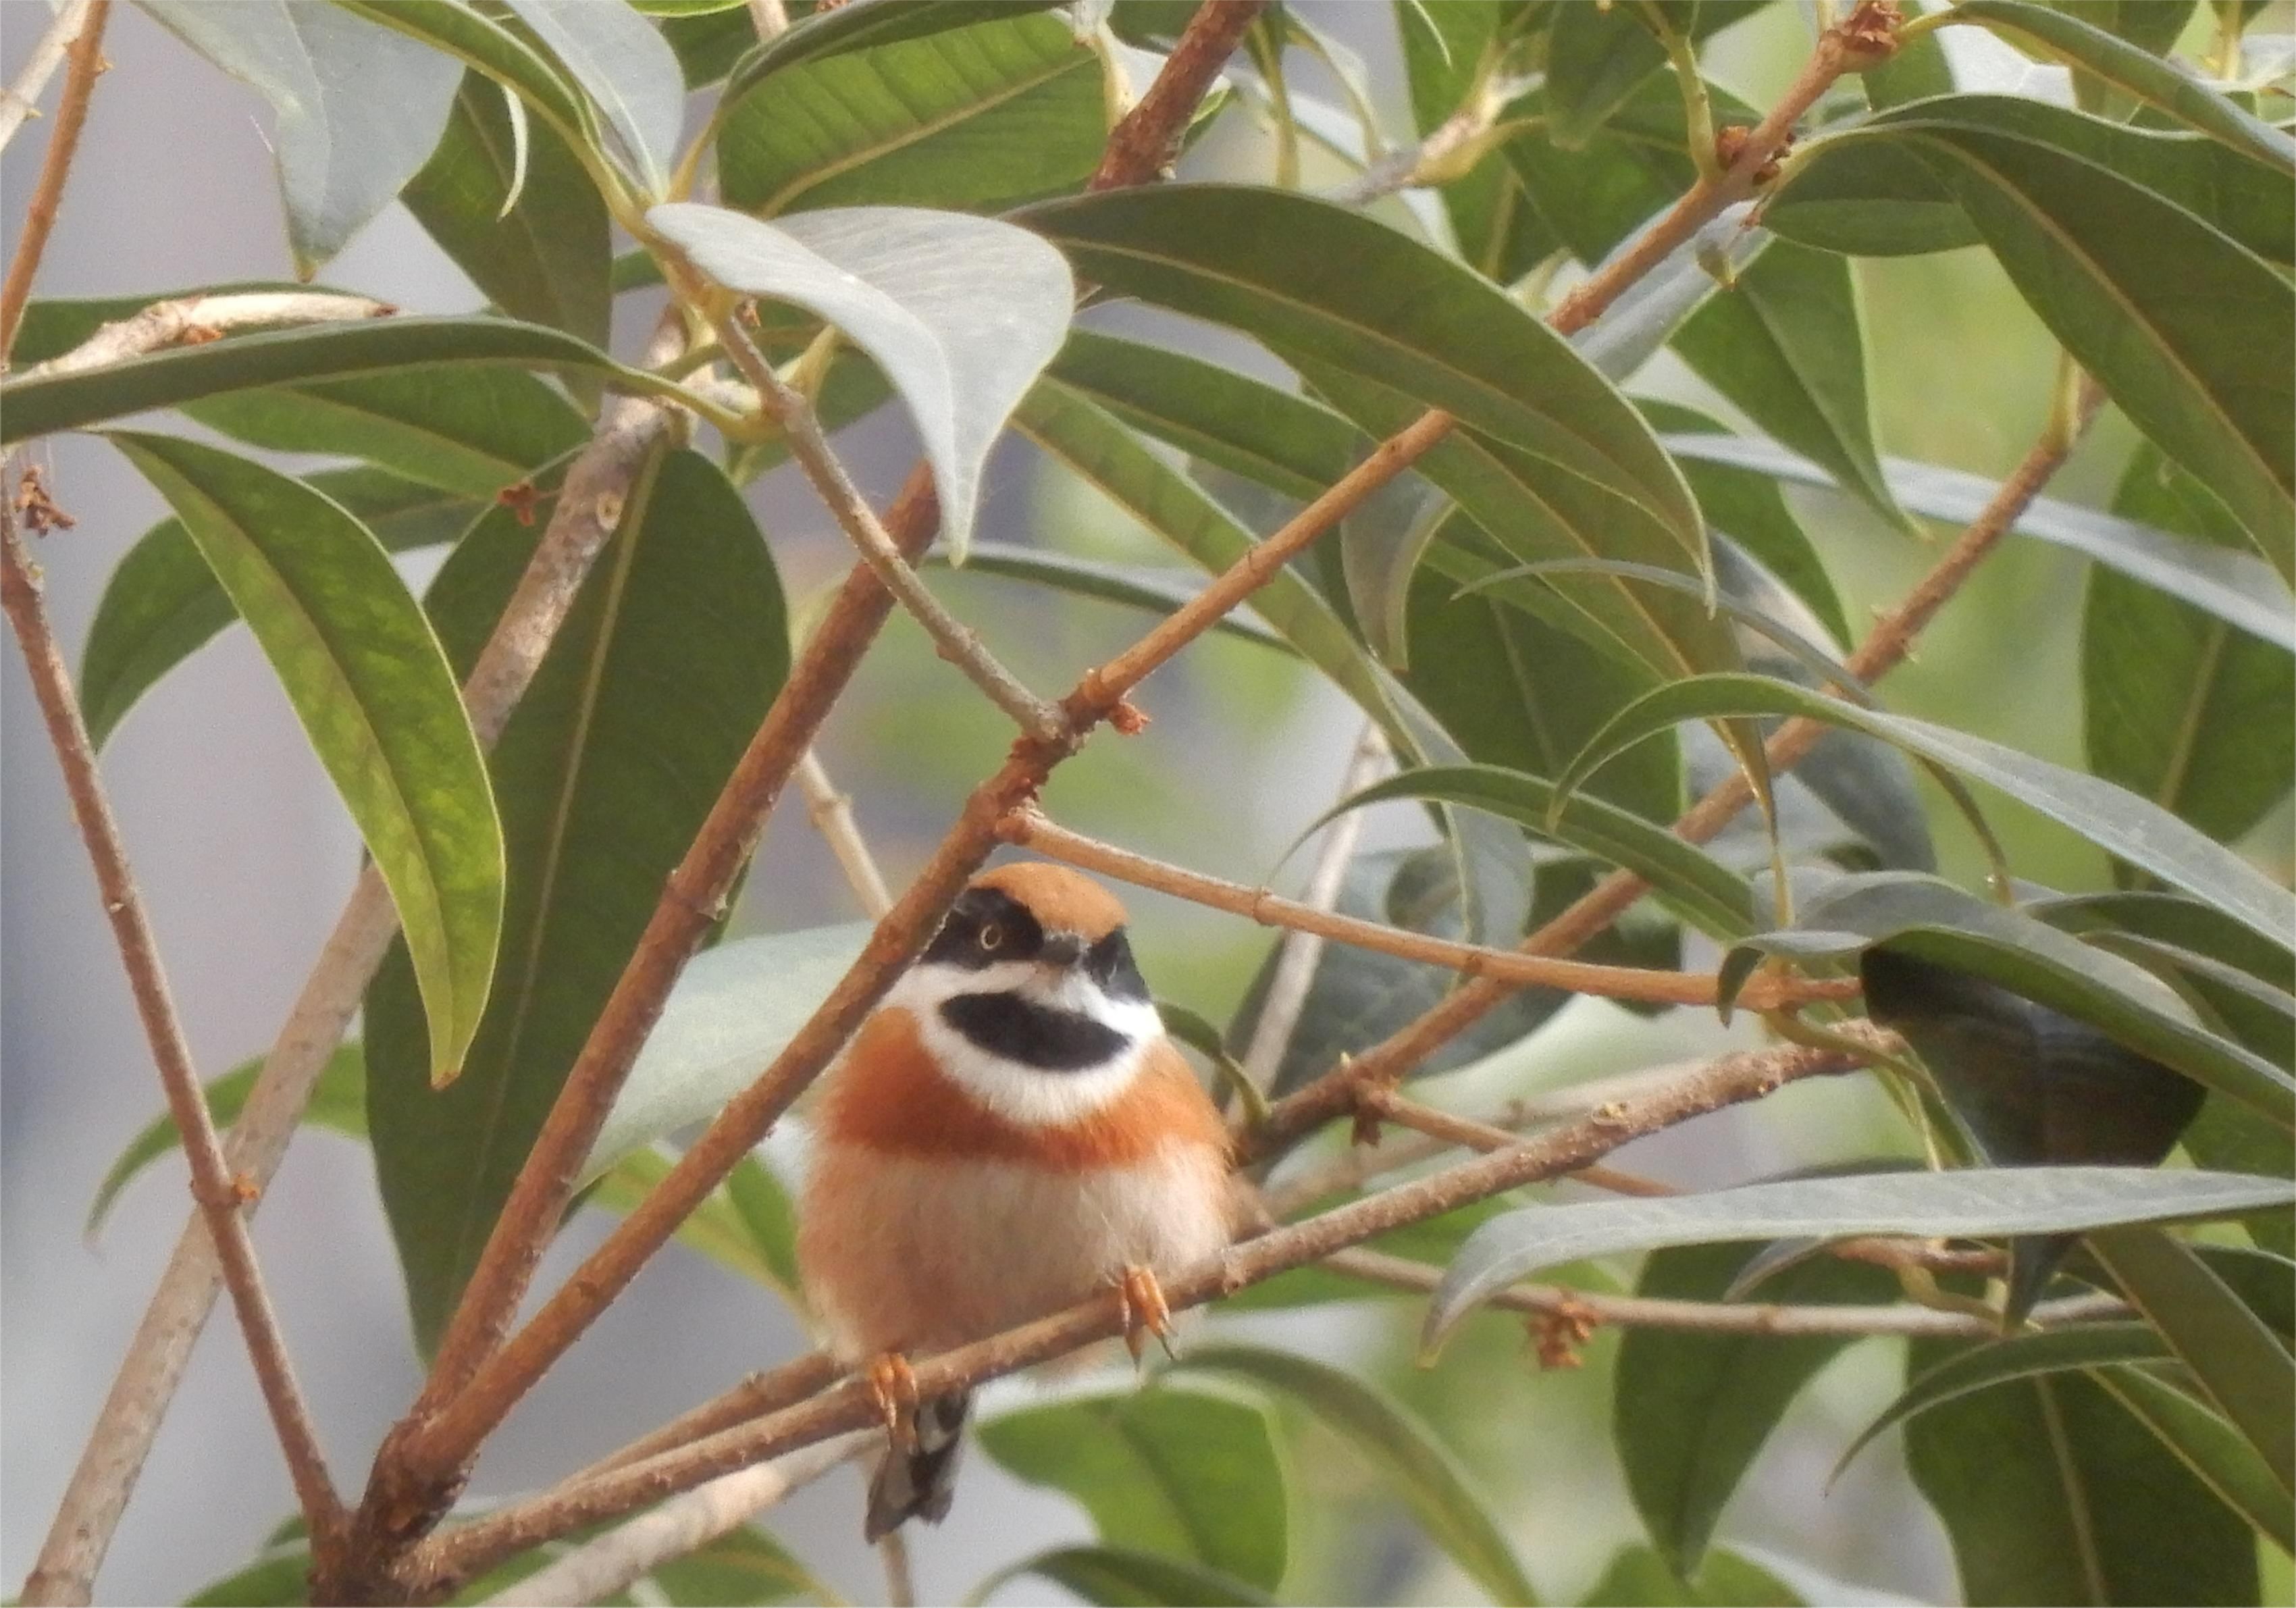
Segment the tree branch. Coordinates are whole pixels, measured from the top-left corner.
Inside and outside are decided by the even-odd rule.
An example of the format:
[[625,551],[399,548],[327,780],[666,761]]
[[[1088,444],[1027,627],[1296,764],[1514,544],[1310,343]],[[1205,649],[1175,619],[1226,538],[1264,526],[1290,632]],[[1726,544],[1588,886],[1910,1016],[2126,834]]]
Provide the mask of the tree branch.
[[[1489,979],[1504,989],[1539,986],[1611,998],[1690,1005],[1712,1005],[1718,997],[1717,976],[1581,963],[1447,940],[1332,912],[1159,862],[1097,841],[1055,825],[1030,803],[1016,809],[998,827],[1003,839],[1055,859],[1252,920],[1260,924],[1284,927],[1398,957],[1445,966],[1470,977]],[[1812,979],[1767,972],[1750,979],[1739,1000],[1748,1010],[1767,1011],[1813,1000],[1854,997],[1859,990],[1855,980]]]
[[389,316],[400,310],[391,304],[361,296],[326,292],[266,292],[185,296],[155,302],[127,317],[105,324],[78,347],[23,372],[22,379],[54,377],[106,366],[174,346],[209,340],[236,331]]
[[800,763],[797,774],[810,819],[831,849],[865,914],[875,920],[882,917],[891,907],[892,898],[873,856],[854,819],[849,796],[838,791],[815,751],[808,748]]
[[55,219],[84,126],[94,81],[105,68],[100,48],[109,14],[110,0],[90,0],[82,24],[66,48],[70,64],[55,120],[15,250],[0,286],[0,364],[12,348],[35,278]]
[[[12,508],[0,509],[0,601],[15,631],[131,987],[131,991],[190,1164],[193,1194],[217,1250],[257,1376],[316,1549],[331,1549],[339,1539],[345,1514],[333,1488],[263,1282],[242,1208],[248,1198],[225,1159],[197,1072],[173,1005],[154,939],[96,765],[86,725],[46,615],[41,587],[21,545]],[[92,45],[101,12],[82,41]]]
[[[1845,665],[1850,675],[1869,685],[1904,661],[1915,639],[2023,513],[2069,456],[2102,402],[2101,391],[2085,386],[2071,429],[2048,431],[1924,579],[1878,624]],[[1275,1103],[1267,1120],[1240,1140],[1249,1155],[1268,1154],[1317,1125],[1352,1110],[1357,1087],[1392,1082],[1505,1000],[1512,990],[1505,984],[1479,979],[1456,990],[1422,1016],[1322,1079]],[[1521,953],[1551,956],[1567,956],[1603,931],[1650,888],[1630,872],[1614,872],[1522,942]],[[1675,833],[1693,844],[1708,841],[1752,800],[1744,775],[1734,772],[1677,820]],[[1800,717],[1781,724],[1765,745],[1772,773],[1788,771],[1811,751],[1828,727],[1822,722]]]
[[1206,0],[1198,7],[1150,89],[1114,128],[1088,188],[1096,192],[1152,182],[1160,176],[1173,158],[1187,124],[1267,0]]
[[69,48],[85,29],[93,0],[70,0],[60,9],[27,58],[15,82],[0,94],[0,149],[4,147],[25,121],[37,115],[37,102]]
[[[52,1522],[26,1594],[27,1602],[87,1602],[95,1575],[220,1286],[214,1244],[196,1212],[180,1238],[128,1348]],[[570,467],[542,539],[464,685],[463,697],[482,745],[495,743],[576,600],[591,565],[615,528],[640,468],[676,422],[673,410],[652,399],[611,399],[591,442]],[[398,928],[396,914],[379,873],[366,866],[267,1054],[226,1146],[227,1167],[259,1189],[267,1185],[299,1124],[314,1083],[345,1032]],[[124,344],[152,338],[165,345],[202,316],[201,303],[317,299],[183,298],[108,326],[70,357],[76,363],[100,342],[113,341],[109,362],[129,354]],[[667,361],[682,343],[682,332],[672,320],[659,329],[648,361]]]
[[[1790,1081],[1848,1071],[1859,1058],[1844,1050],[1785,1045],[1726,1056],[1687,1071],[1673,1081],[1515,1144],[1246,1241],[1163,1287],[1175,1311],[1202,1304],[1405,1226],[1421,1222],[1506,1190],[1577,1171],[1632,1140],[1726,1106],[1767,1095]],[[502,1559],[575,1528],[617,1518],[722,1474],[839,1433],[881,1423],[863,1383],[849,1378],[801,1403],[477,1520],[422,1543],[408,1557],[398,1585],[420,1596],[445,1592]],[[1099,1298],[958,1350],[910,1361],[922,1397],[957,1392],[1119,1333],[1123,1321],[1116,1302]]]

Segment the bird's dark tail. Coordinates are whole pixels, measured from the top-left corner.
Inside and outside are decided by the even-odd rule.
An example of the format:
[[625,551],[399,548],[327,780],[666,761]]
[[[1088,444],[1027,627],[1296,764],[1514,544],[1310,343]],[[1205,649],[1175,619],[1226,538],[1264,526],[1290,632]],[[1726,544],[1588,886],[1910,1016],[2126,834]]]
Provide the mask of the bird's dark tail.
[[872,1544],[914,1516],[938,1524],[949,1511],[970,1399],[969,1392],[923,1401],[914,1415],[916,1446],[911,1450],[890,1448],[871,1484],[865,1529],[865,1538]]

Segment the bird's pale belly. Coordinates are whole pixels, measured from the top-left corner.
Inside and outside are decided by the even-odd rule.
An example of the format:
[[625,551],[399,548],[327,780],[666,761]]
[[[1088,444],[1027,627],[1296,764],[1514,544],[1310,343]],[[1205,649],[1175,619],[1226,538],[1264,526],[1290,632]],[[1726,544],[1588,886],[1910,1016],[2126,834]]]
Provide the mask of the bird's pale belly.
[[831,1143],[816,1154],[799,1245],[807,1284],[834,1350],[851,1362],[887,1351],[925,1354],[968,1342],[1063,1308],[1111,1285],[1125,1267],[1137,1265],[1170,1279],[1226,1247],[1231,1239],[1228,1179],[1218,1154],[1201,1146],[1176,1144],[1141,1164],[1062,1171],[1017,1162],[902,1155]]

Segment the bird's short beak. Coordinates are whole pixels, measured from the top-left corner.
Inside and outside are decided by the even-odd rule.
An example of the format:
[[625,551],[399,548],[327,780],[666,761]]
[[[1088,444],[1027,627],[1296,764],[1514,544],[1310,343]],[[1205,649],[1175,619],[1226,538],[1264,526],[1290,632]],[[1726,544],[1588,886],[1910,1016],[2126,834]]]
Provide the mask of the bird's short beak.
[[1064,969],[1073,966],[1082,958],[1086,947],[1080,936],[1069,932],[1053,932],[1046,935],[1041,943],[1037,957],[1040,964],[1049,968]]

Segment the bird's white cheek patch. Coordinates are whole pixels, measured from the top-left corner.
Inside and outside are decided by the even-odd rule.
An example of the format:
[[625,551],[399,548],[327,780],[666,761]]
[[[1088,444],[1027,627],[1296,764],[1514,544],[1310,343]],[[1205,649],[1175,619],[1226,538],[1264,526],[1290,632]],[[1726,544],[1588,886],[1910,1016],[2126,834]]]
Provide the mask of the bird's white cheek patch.
[[[1056,987],[1047,987],[1036,966],[1008,964],[970,972],[945,966],[922,965],[913,968],[892,990],[885,1004],[909,1010],[925,1046],[949,1077],[980,1104],[1009,1122],[1024,1127],[1062,1127],[1090,1116],[1123,1096],[1141,1068],[1146,1049],[1161,1033],[1161,1022],[1147,1002],[1112,999],[1087,981],[1071,976]],[[1070,1071],[1050,1071],[1030,1067],[984,1050],[947,1023],[939,1005],[958,994],[1013,991],[1039,1004],[1092,1015],[1125,1038],[1125,1046],[1100,1065]]]

